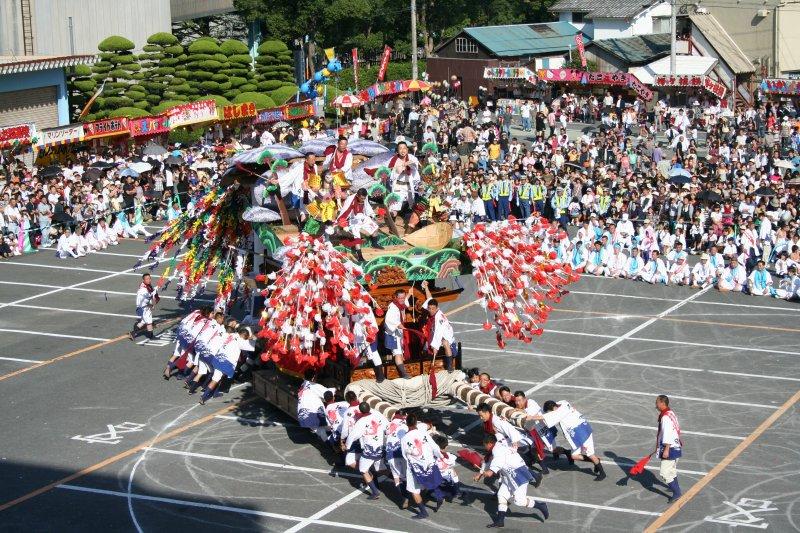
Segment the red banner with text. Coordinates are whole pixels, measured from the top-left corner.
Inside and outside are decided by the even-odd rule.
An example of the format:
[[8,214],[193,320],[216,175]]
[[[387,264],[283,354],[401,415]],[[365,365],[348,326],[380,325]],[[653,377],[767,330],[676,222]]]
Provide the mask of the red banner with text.
[[387,45],[385,45],[378,75],[377,80],[378,82],[382,82],[384,80],[391,55],[392,49]]

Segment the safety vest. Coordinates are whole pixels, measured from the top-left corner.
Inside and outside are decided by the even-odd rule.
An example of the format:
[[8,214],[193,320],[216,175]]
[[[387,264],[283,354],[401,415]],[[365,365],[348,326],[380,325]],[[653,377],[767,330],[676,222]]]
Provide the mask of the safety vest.
[[511,182],[508,180],[501,180],[499,183],[499,196],[507,197],[510,196]]
[[519,199],[522,200],[529,200],[531,195],[531,188],[532,186],[528,183],[524,183],[521,188],[520,192],[519,193]]
[[598,204],[599,204],[599,208],[602,213],[605,213],[610,205],[611,200],[610,196],[600,196]]
[[481,187],[481,196],[482,200],[487,201],[492,200],[491,186],[484,184]]
[[543,200],[543,193],[544,195],[543,187],[540,185],[533,185],[532,188],[533,194],[533,198],[535,201],[539,201]]

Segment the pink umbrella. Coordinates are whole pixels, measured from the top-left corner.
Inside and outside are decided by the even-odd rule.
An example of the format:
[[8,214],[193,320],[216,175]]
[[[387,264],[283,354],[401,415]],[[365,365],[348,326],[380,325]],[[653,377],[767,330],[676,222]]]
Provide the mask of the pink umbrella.
[[332,105],[336,107],[346,108],[350,108],[357,107],[363,104],[363,102],[357,96],[349,94],[342,94],[333,99]]
[[423,106],[430,106],[431,104],[431,99],[427,96],[426,96],[421,100],[420,104]]

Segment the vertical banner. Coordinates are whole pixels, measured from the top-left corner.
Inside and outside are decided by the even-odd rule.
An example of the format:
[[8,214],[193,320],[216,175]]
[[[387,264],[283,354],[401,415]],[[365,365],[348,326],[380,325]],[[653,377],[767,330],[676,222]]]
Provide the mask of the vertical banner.
[[384,81],[384,79],[390,58],[392,50],[388,45],[385,45],[383,54],[377,79],[378,83]]
[[353,71],[355,88],[357,92],[359,86],[358,69],[358,49],[353,47],[352,51]]
[[581,62],[582,67],[585,68],[587,67],[587,63],[585,55],[585,49],[584,44],[583,37],[582,33],[577,33],[575,36],[575,40],[579,54]]

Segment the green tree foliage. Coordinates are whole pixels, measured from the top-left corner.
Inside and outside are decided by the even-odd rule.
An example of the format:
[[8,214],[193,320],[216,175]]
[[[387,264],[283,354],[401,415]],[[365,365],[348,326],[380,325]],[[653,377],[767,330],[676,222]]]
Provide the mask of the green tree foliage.
[[86,65],[77,65],[70,73],[68,70],[68,90],[70,106],[70,115],[73,120],[76,119],[86,103],[96,90],[97,86],[97,82],[93,77],[93,73],[92,68]]
[[[364,57],[378,54],[385,43],[404,53],[410,52],[410,7],[408,1],[384,0],[234,0],[234,6],[247,22],[261,21],[262,33],[268,38],[290,43],[308,34],[320,47],[335,47],[341,55],[354,47],[358,47]],[[417,0],[419,44],[429,55],[436,45],[453,36],[466,26],[541,22],[553,20],[547,9],[555,0]]]
[[174,35],[164,32],[152,34],[143,49],[143,53],[139,55],[139,61],[144,75],[140,83],[146,93],[144,99],[151,107],[164,99],[180,98],[173,88],[185,83],[185,79],[176,75],[177,68],[182,61],[178,58],[185,52]]
[[258,55],[256,59],[256,75],[255,79],[259,92],[266,92],[275,90],[279,88],[283,85],[289,85],[293,84],[293,66],[292,53],[284,42],[275,40],[270,40],[262,42],[258,49]]
[[[134,96],[143,98],[147,95],[133,90],[133,98],[127,95],[128,90],[135,80],[133,76],[141,67],[137,62],[137,58],[132,52],[135,46],[133,42],[121,36],[109,36],[98,44],[100,60],[92,68],[93,74],[92,78],[98,85],[105,82],[102,98],[98,98],[90,111],[106,116],[115,109],[124,108],[134,108]],[[89,88],[91,84],[81,83],[84,88]],[[89,95],[94,90],[91,90],[84,95]]]

